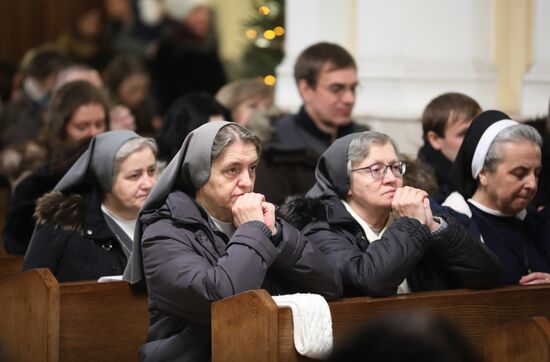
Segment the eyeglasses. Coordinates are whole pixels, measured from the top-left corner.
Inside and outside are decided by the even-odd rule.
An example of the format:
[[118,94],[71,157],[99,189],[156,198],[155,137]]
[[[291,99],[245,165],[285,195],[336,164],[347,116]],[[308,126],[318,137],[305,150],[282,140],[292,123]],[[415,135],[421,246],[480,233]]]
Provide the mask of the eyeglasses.
[[370,166],[364,167],[362,168],[352,169],[352,171],[368,171],[374,179],[383,179],[387,172],[388,168],[391,170],[395,177],[402,177],[406,170],[406,163],[403,161],[398,161],[389,165],[381,163],[376,163]]

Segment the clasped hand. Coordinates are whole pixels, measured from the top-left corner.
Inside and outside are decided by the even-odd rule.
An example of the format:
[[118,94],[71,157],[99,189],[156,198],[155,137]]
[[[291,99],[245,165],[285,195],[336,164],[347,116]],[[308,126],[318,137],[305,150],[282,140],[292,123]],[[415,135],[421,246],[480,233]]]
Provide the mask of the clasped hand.
[[436,230],[439,225],[433,218],[433,216],[429,201],[427,192],[423,190],[407,186],[396,189],[392,202],[392,210],[399,216],[405,216],[416,219],[421,223],[427,226],[432,231]]
[[275,219],[275,205],[265,201],[264,195],[251,192],[238,197],[232,208],[234,226],[238,227],[242,224],[254,220],[258,220],[264,222],[270,229],[273,236],[276,232]]

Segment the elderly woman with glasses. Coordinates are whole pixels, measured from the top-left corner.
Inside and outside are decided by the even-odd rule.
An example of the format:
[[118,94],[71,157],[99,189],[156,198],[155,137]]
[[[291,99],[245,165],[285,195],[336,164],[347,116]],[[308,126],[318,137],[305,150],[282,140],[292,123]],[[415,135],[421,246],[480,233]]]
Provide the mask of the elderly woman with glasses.
[[289,199],[280,210],[281,215],[295,225],[303,229],[304,234],[325,253],[341,274],[345,296],[383,296],[414,291],[433,290],[452,288],[491,288],[497,282],[500,269],[498,260],[482,243],[438,206],[438,216],[433,216],[427,192],[403,185],[403,176],[407,165],[398,158],[399,153],[395,144],[389,136],[378,132],[370,131],[348,135],[337,140],[322,154],[316,169],[316,183],[304,198]]

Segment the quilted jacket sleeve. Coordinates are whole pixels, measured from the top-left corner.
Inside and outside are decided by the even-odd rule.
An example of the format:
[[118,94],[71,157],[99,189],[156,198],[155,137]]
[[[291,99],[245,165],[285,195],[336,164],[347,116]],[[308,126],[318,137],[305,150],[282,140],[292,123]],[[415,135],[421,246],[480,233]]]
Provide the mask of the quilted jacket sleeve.
[[398,286],[410,272],[430,247],[433,241],[428,229],[415,219],[402,217],[386,230],[381,239],[369,243],[366,239],[359,240],[361,237],[346,230],[334,228],[326,222],[319,221],[309,225],[304,229],[304,234],[322,251],[341,274],[345,294],[376,296],[386,296],[395,294]]

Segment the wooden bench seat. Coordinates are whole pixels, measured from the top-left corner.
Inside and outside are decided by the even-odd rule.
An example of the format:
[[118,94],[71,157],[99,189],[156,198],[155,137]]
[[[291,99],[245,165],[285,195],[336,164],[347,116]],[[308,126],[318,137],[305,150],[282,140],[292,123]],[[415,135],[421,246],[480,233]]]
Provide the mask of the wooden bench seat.
[[139,347],[145,342],[148,328],[148,303],[146,294],[135,294],[126,282],[99,283],[95,281],[59,283],[48,269],[35,269],[0,280],[0,360],[5,361],[137,361]]
[[[0,280],[0,361],[137,361],[139,348],[146,340],[148,324],[147,298],[145,294],[135,294],[125,282],[98,283],[94,281],[67,283],[58,283],[48,269],[35,269]],[[417,293],[386,298],[348,298],[329,303],[332,315],[335,346],[341,345],[356,329],[368,321],[397,311],[426,310],[442,315],[459,327],[481,354],[484,346],[493,346],[492,353],[505,343],[511,345],[514,335],[533,336],[533,341],[550,341],[550,328],[545,318],[550,318],[550,285],[521,287],[517,286],[481,291],[459,290]],[[253,290],[213,303],[212,308],[212,361],[308,361],[294,349],[292,316],[289,308],[278,308],[269,294],[263,290]],[[538,349],[544,351],[550,344],[545,344]],[[543,318],[530,320],[538,316]]]

